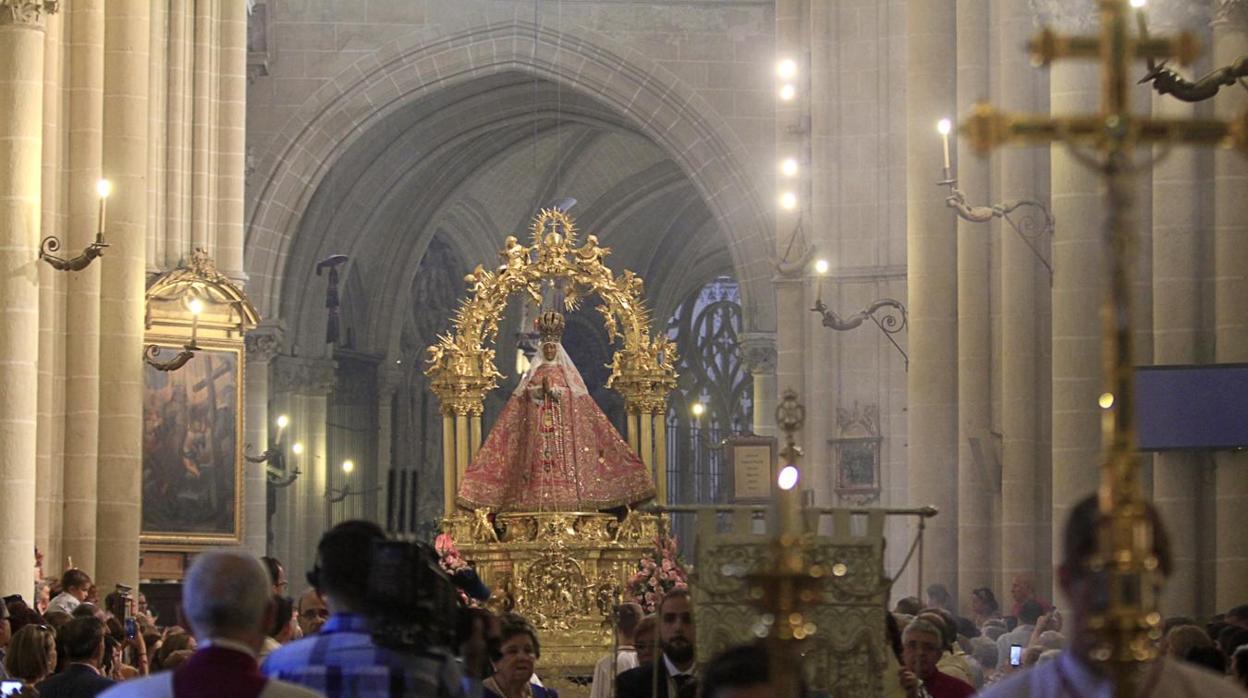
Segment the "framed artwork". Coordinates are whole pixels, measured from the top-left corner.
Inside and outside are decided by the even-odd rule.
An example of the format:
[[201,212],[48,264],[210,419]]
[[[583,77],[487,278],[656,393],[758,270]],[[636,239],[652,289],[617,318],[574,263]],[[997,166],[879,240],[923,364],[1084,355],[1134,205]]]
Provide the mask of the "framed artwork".
[[838,408],[837,415],[839,438],[829,439],[835,469],[834,492],[844,502],[860,506],[875,502],[879,497],[881,490],[881,455],[882,437],[879,433],[879,422],[878,407],[874,405],[861,406],[855,402],[851,409]]
[[[144,420],[141,542],[157,547],[185,547],[191,545],[237,544],[242,538],[243,466],[242,434],[243,392],[243,348],[240,343],[202,341],[193,359],[178,370],[163,372],[145,364]],[[181,342],[156,340],[155,344],[171,356],[181,350]]]
[[765,503],[770,502],[777,473],[777,440],[772,437],[748,436],[736,436],[727,438],[728,465],[727,472],[730,503],[748,504],[755,503]]

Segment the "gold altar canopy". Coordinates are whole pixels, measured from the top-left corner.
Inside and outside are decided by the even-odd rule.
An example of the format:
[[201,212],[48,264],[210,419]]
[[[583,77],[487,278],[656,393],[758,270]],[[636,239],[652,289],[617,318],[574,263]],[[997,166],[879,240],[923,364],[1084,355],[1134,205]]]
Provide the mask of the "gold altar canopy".
[[573,220],[563,211],[550,209],[539,212],[531,226],[531,244],[527,246],[508,235],[499,254],[501,264],[492,270],[480,265],[465,278],[471,293],[455,313],[453,331],[430,346],[426,373],[443,409],[444,529],[494,592],[492,602],[527,616],[542,633],[542,680],[580,693],[564,680],[591,675],[594,662],[611,648],[610,612],[641,557],[651,550],[662,523],[658,516],[632,511],[623,519],[597,512],[505,512],[491,519],[489,510],[456,511],[456,492],[467,467],[481,446],[483,400],[501,376],[494,364],[498,324],[512,294],[521,294],[540,304],[544,284],[561,284],[566,309],[574,308],[585,297],[596,294],[603,301],[599,308],[610,339],[623,345],[614,355],[608,384],[626,398],[627,442],[656,476],[658,503],[666,502],[666,398],[676,384],[675,349],[666,336],[650,334],[650,317],[642,297],[643,281],[629,270],[617,275],[602,262],[611,252],[589,234],[581,244]]
[[487,346],[497,338],[499,322],[511,295],[522,294],[541,304],[543,282],[563,282],[566,306],[573,309],[581,299],[596,293],[603,301],[599,308],[610,339],[622,341],[622,348],[615,353],[608,384],[626,399],[628,443],[655,472],[658,503],[666,502],[665,464],[666,440],[664,412],[668,393],[675,387],[675,348],[665,336],[650,333],[650,317],[642,296],[643,281],[629,270],[617,276],[602,262],[611,250],[600,246],[595,235],[589,235],[581,246],[573,220],[563,211],[545,208],[535,218],[531,228],[532,244],[524,247],[514,236],[508,236],[500,253],[501,264],[492,271],[479,264],[465,279],[472,293],[455,312],[453,332],[429,347],[427,375],[442,405],[443,427],[444,503],[447,517],[456,514],[455,495],[465,470],[482,442],[481,418],[485,393],[497,387],[500,376],[494,364],[495,350]]

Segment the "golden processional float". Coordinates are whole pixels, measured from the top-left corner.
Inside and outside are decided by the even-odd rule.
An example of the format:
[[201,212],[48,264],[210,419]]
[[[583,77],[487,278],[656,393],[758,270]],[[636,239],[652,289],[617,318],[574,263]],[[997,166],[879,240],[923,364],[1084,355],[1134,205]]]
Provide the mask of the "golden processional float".
[[487,508],[470,511],[456,506],[456,494],[465,471],[483,443],[482,416],[485,395],[500,384],[493,346],[510,297],[517,294],[541,305],[544,287],[560,285],[566,309],[575,308],[582,299],[595,295],[602,301],[598,308],[610,339],[622,345],[614,355],[608,384],[625,398],[628,444],[655,475],[658,504],[666,503],[666,399],[676,384],[674,345],[664,336],[650,333],[650,315],[644,304],[642,280],[629,270],[617,275],[603,263],[610,251],[589,234],[581,244],[573,221],[563,210],[544,209],[535,217],[527,247],[512,236],[505,238],[498,267],[492,270],[480,265],[466,277],[470,293],[454,315],[452,331],[429,348],[426,372],[443,414],[444,532],[449,533],[464,556],[474,561],[480,578],[495,591],[490,602],[528,617],[542,634],[544,677],[591,675],[595,661],[612,648],[610,616],[639,560],[652,550],[660,525],[660,516],[632,510],[623,518],[595,511],[490,512]]

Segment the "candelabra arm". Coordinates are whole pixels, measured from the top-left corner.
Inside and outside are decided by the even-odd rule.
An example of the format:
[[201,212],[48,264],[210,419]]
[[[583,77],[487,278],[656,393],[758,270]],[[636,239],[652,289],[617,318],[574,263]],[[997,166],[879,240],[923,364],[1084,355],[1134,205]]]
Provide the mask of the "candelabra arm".
[[246,461],[253,463],[265,463],[276,462],[278,455],[278,450],[274,448],[270,448],[258,455],[251,455],[249,452],[251,448],[251,444],[245,444],[244,457]]
[[959,217],[970,222],[977,223],[989,222],[994,218],[1004,219],[1048,272],[1052,284],[1053,272],[1052,266],[1033,241],[1009,215],[1021,207],[1034,207],[1042,220],[1042,230],[1049,236],[1053,235],[1055,228],[1055,220],[1047,206],[1037,200],[1027,199],[1018,199],[988,206],[975,206],[968,204],[965,193],[958,189],[956,179],[950,179],[938,183],[949,187],[950,193],[945,200],[947,207],[954,209]]
[[55,236],[47,236],[41,243],[39,257],[55,269],[61,271],[81,271],[91,264],[95,259],[103,255],[103,250],[110,246],[102,241],[102,237],[97,236],[96,240],[84,248],[82,253],[75,257],[67,259],[54,254],[62,248],[61,240]]
[[278,470],[270,466],[266,469],[267,484],[272,487],[279,488],[283,488],[288,487],[293,484],[298,477],[303,473],[297,468],[288,473]]
[[[1182,101],[1192,103],[1208,100],[1216,96],[1222,87],[1238,83],[1247,90],[1248,86],[1243,80],[1248,77],[1248,55],[1243,55],[1229,65],[1217,68],[1195,80],[1189,80],[1167,66],[1165,61],[1157,61],[1152,58],[1147,59],[1148,71],[1138,84],[1151,83],[1153,89],[1160,94],[1173,96]],[[1142,9],[1137,11],[1137,21],[1141,39],[1147,40],[1149,35],[1145,16]]]
[[874,323],[903,357],[905,367],[908,372],[909,359],[907,353],[896,340],[893,335],[900,333],[908,325],[908,314],[904,305],[895,299],[883,298],[875,301],[866,308],[846,318],[842,318],[836,313],[828,309],[821,299],[817,299],[812,311],[822,315],[822,325],[837,331],[846,331],[855,329],[869,319]]
[[381,487],[374,487],[366,490],[358,491],[353,491],[349,484],[340,489],[334,488],[328,488],[323,496],[330,504],[342,502],[349,497],[358,496],[366,496],[380,491]]
[[188,342],[180,352],[168,360],[164,361],[156,359],[162,348],[157,345],[149,345],[144,349],[143,359],[146,364],[162,372],[176,371],[186,365],[194,356],[199,347],[194,342]]
[[977,223],[987,222],[996,217],[1003,215],[997,206],[974,206],[968,204],[964,193],[951,182],[950,187],[950,194],[945,200],[946,206],[955,210],[960,218]]

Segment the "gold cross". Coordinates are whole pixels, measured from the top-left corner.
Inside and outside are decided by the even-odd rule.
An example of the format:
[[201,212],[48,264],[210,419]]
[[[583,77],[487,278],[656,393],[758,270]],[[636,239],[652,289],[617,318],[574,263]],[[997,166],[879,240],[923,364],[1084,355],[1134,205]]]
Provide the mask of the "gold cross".
[[1064,143],[1073,148],[1076,159],[1097,169],[1104,178],[1108,202],[1105,235],[1109,281],[1102,314],[1105,322],[1104,363],[1107,387],[1099,402],[1104,411],[1103,427],[1108,448],[1103,461],[1099,501],[1101,515],[1096,551],[1088,566],[1104,570],[1109,606],[1090,619],[1089,627],[1098,635],[1092,658],[1109,664],[1118,676],[1117,695],[1134,695],[1138,662],[1155,658],[1156,652],[1150,640],[1160,620],[1155,597],[1157,560],[1152,551],[1153,528],[1139,481],[1139,460],[1135,451],[1132,351],[1130,329],[1130,253],[1134,240],[1132,206],[1134,169],[1131,159],[1137,144],[1170,143],[1232,147],[1248,155],[1248,111],[1231,123],[1208,119],[1157,119],[1133,115],[1129,105],[1130,67],[1134,61],[1176,59],[1185,65],[1198,55],[1197,41],[1187,32],[1175,38],[1135,38],[1129,33],[1128,0],[1100,0],[1100,36],[1062,37],[1046,27],[1027,45],[1035,63],[1046,65],[1059,58],[1100,59],[1102,66],[1102,98],[1099,114],[1058,117],[1007,114],[980,103],[960,129],[979,155],[1005,144]]

